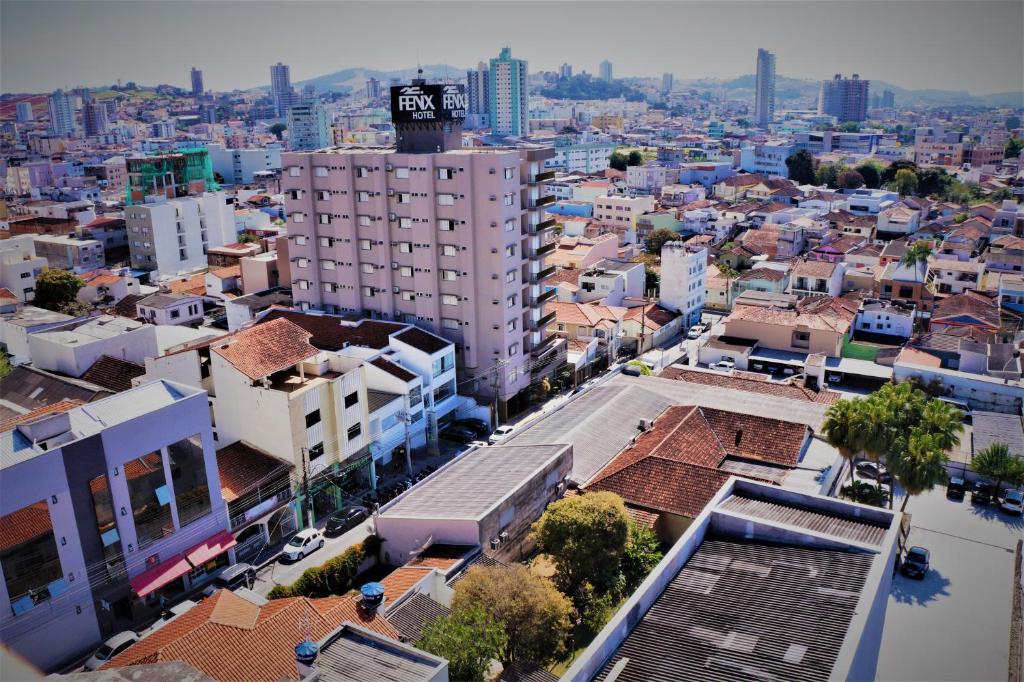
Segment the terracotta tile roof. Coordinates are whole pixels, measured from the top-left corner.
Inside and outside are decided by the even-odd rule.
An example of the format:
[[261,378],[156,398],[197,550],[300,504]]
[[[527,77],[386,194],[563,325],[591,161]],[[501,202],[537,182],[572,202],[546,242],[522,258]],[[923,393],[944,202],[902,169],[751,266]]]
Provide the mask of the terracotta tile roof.
[[242,330],[230,336],[220,339],[210,347],[212,351],[223,358],[250,379],[257,380],[297,364],[303,360],[316,355],[319,351],[309,343],[310,333],[289,321],[281,319]]
[[278,473],[287,478],[287,470],[293,466],[241,441],[217,450],[216,455],[222,495],[225,501],[229,503],[250,491],[273,474]]
[[0,552],[15,548],[47,532],[52,532],[52,524],[46,500],[42,500],[14,512],[0,516]]
[[147,296],[139,294],[129,294],[115,304],[108,312],[120,316],[132,319],[138,318],[138,314],[136,304]]
[[549,286],[554,286],[560,283],[566,283],[577,284],[579,277],[583,270],[580,268],[574,268],[560,267],[544,282]]
[[173,279],[166,284],[171,293],[180,294],[204,295],[206,291],[205,280],[205,273],[199,273],[186,278]]
[[84,273],[80,277],[87,286],[107,286],[114,284],[123,279],[122,277],[107,270],[96,270]]
[[[996,301],[982,294],[972,291],[967,291],[961,294],[953,295],[936,302],[931,317],[931,324],[955,324],[987,326],[993,329],[998,329],[1000,325],[1000,313]],[[965,318],[974,318],[975,323]],[[959,321],[951,319],[960,317]]]
[[248,605],[247,600],[227,590],[220,591],[143,639],[104,665],[104,669],[174,660],[183,661],[220,682],[273,682],[295,678],[294,646],[307,634],[314,640],[321,639],[345,622],[351,622],[397,640],[400,634],[383,616],[366,613],[358,607],[358,598],[350,596],[310,599],[302,597],[274,600],[262,606]]
[[385,589],[385,598],[387,602],[396,602],[433,569],[429,566],[414,566],[406,565],[396,569],[379,581]]
[[787,468],[793,468],[798,462],[807,430],[805,425],[695,406],[671,406],[657,418],[652,429],[640,435],[633,446],[623,451],[588,482],[585,488],[616,492],[629,504],[652,510],[668,512],[690,517],[696,516],[732,473],[719,469],[727,457],[737,457]]
[[771,306],[759,306],[737,305],[725,321],[726,325],[732,321],[745,321],[776,326],[790,327],[805,326],[810,329],[843,333],[849,329],[857,311],[846,307],[854,304],[838,299],[832,299],[828,297],[816,297],[802,302],[794,309]]
[[303,328],[312,335],[310,341],[317,348],[334,351],[341,349],[347,344],[378,349],[386,348],[390,342],[389,335],[407,328],[406,324],[364,319],[355,324],[349,323],[337,316],[312,314],[282,309],[273,309],[258,321],[257,326],[283,318]]
[[590,303],[581,303],[550,301],[545,304],[545,313],[555,312],[556,316],[555,320],[559,323],[587,326],[599,326],[602,322],[613,323],[624,319],[627,314],[627,309],[622,307],[608,306]]
[[793,275],[798,276],[822,278],[828,278],[832,276],[836,268],[835,264],[824,261],[800,261],[793,267]]
[[16,302],[19,300],[17,296],[7,288],[0,288],[0,303]]
[[120,359],[107,355],[103,355],[80,376],[84,380],[115,392],[127,391],[132,387],[132,379],[144,375],[146,371],[143,365]]
[[0,434],[9,431],[21,424],[30,422],[36,419],[50,414],[66,412],[85,403],[78,400],[61,400],[12,417],[0,422]]
[[408,562],[405,566],[412,567],[436,568],[444,574],[448,574],[450,570],[462,564],[468,555],[475,551],[475,546],[455,545],[440,543],[434,543],[418,556]]
[[831,404],[840,399],[841,394],[833,391],[816,391],[792,384],[782,384],[765,380],[718,373],[704,372],[672,366],[662,371],[659,377],[679,380],[695,384],[715,386],[748,392],[818,403]]
[[240,265],[234,265],[232,266],[225,267],[210,271],[210,274],[220,279],[226,279],[234,277],[241,277],[241,269]]
[[738,174],[722,180],[718,183],[730,187],[752,187],[766,181],[765,177],[759,174]]
[[661,307],[656,303],[651,303],[644,306],[637,306],[629,308],[624,318],[634,321],[653,331],[671,323],[681,315]]

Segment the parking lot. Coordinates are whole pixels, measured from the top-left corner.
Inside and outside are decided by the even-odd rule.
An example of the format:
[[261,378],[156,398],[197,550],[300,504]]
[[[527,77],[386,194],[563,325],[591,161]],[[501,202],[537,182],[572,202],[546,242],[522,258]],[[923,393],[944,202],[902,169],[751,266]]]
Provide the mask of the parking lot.
[[968,494],[962,502],[946,498],[945,488],[937,488],[931,492],[913,498],[906,509],[913,516],[909,544],[927,547],[931,553],[931,569],[923,581],[911,580],[899,575],[895,577],[887,609],[876,679],[887,681],[924,680],[993,681],[1007,679],[1009,649],[1014,550],[1018,539],[1024,535],[1024,520],[999,512],[995,506],[973,507]]

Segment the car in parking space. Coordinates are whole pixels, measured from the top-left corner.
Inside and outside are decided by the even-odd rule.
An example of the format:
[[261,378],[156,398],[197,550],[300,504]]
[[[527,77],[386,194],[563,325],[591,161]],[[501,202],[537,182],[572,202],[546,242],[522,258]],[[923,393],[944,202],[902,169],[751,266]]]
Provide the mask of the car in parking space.
[[954,476],[950,478],[947,484],[947,489],[946,493],[948,498],[962,500],[964,497],[966,489],[966,483],[963,478]]
[[719,361],[710,365],[709,364],[709,368],[715,371],[730,372],[735,368],[735,362],[727,359],[723,359]]
[[478,438],[477,433],[470,428],[456,424],[452,424],[442,430],[440,436],[444,439],[462,444],[466,444]]
[[475,432],[478,437],[485,437],[490,434],[490,429],[487,423],[480,419],[474,418],[465,418],[461,419],[457,419],[453,424],[467,428]]
[[980,480],[976,481],[971,491],[971,503],[978,505],[990,505],[995,498],[996,500],[995,487],[993,484]]
[[474,440],[467,444],[471,447],[487,447],[491,444],[489,442],[481,440]]
[[930,551],[920,546],[913,546],[907,551],[900,568],[902,574],[909,578],[918,579],[923,579],[926,575],[930,566]]
[[500,443],[508,438],[514,432],[515,428],[510,425],[503,425],[496,428],[490,436],[488,440],[491,445],[494,445]]
[[870,461],[864,460],[856,463],[855,468],[857,475],[867,478],[877,480],[882,483],[891,483],[891,474],[882,466]]
[[638,377],[642,375],[642,371],[640,367],[636,365],[632,364],[627,364],[622,367],[621,373],[628,376]]
[[1024,515],[1024,491],[1020,490],[1007,490],[1000,505],[1000,509],[1004,512],[1014,515]]
[[291,538],[282,551],[281,555],[283,559],[294,562],[302,559],[311,553],[323,547],[325,543],[323,534],[319,529],[313,528],[308,528],[297,533]]
[[357,526],[368,517],[368,511],[365,507],[359,506],[351,506],[332,514],[328,519],[324,530],[326,535],[331,536],[340,535],[348,531]]
[[122,631],[112,636],[103,642],[86,662],[84,666],[84,671],[94,671],[116,656],[120,654],[139,640],[140,636],[135,631]]
[[690,327],[687,333],[687,338],[692,340],[693,339],[698,339],[701,337],[705,330],[703,326],[699,324]]

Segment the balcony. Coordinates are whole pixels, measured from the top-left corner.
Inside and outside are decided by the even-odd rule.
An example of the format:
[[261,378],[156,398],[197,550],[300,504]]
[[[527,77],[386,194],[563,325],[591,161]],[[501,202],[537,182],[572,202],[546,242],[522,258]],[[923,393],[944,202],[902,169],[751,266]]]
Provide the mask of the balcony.
[[546,182],[554,179],[556,174],[555,170],[549,170],[547,171],[543,171],[536,174],[533,177],[529,182],[532,183],[537,183]]
[[535,307],[541,305],[557,296],[557,289],[552,288],[535,297],[530,298],[530,303],[531,307]]
[[533,229],[533,233],[539,233],[556,227],[558,223],[555,219],[547,219],[537,224]]
[[552,252],[557,248],[557,242],[552,241],[541,246],[537,248],[534,252],[533,257],[540,257]]
[[535,324],[537,329],[545,329],[549,324],[553,322],[556,316],[556,312],[553,311],[540,317]]
[[553,195],[545,195],[537,198],[532,204],[531,208],[539,208],[547,206],[553,204],[556,200]]
[[555,273],[557,266],[553,265],[545,268],[535,273],[530,273],[530,277],[529,282],[532,284],[536,284],[541,282]]

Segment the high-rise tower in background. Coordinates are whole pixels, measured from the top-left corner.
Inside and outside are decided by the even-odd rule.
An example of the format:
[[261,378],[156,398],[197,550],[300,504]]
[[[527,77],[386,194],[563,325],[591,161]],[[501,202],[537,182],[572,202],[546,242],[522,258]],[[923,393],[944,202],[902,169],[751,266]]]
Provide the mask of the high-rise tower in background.
[[105,134],[108,130],[108,119],[106,107],[87,92],[83,95],[82,118],[82,124],[86,137],[90,137]]
[[193,66],[190,73],[191,81],[191,91],[192,95],[197,96],[203,94],[204,90],[203,77],[203,72]]
[[270,66],[271,80],[271,93],[278,116],[282,117],[286,115],[289,106],[298,103],[298,98],[291,84],[290,77],[290,67],[279,62]]
[[599,68],[599,75],[602,80],[609,81],[613,80],[613,66],[611,62],[607,60],[605,60],[600,63]]
[[52,133],[57,136],[67,136],[73,134],[75,127],[75,117],[71,97],[61,89],[57,89],[48,97],[48,107],[50,119],[50,128]]
[[314,101],[310,101],[290,106],[287,113],[287,122],[289,138],[289,148],[295,150],[314,150],[324,148],[331,145],[330,121],[327,112],[321,103]]
[[560,78],[565,79],[572,78],[573,73],[573,69],[571,65],[567,63],[563,63],[560,68],[559,73]]
[[502,136],[525,136],[529,134],[527,82],[527,61],[513,58],[509,47],[502,49],[498,57],[490,59],[488,89],[490,124],[492,134]]
[[467,71],[467,77],[468,115],[480,115],[489,113],[489,66],[483,62],[479,62],[477,68]]
[[667,94],[671,92],[673,87],[673,73],[664,73],[662,79],[661,91],[663,94]]
[[755,123],[758,128],[767,129],[774,115],[775,101],[775,93],[776,59],[774,53],[759,47],[757,55],[755,93]]
[[860,79],[858,74],[853,74],[850,79],[843,78],[841,74],[837,74],[830,80],[822,81],[820,86],[818,114],[835,116],[840,122],[851,121],[862,121],[866,119],[869,99],[869,81]]

